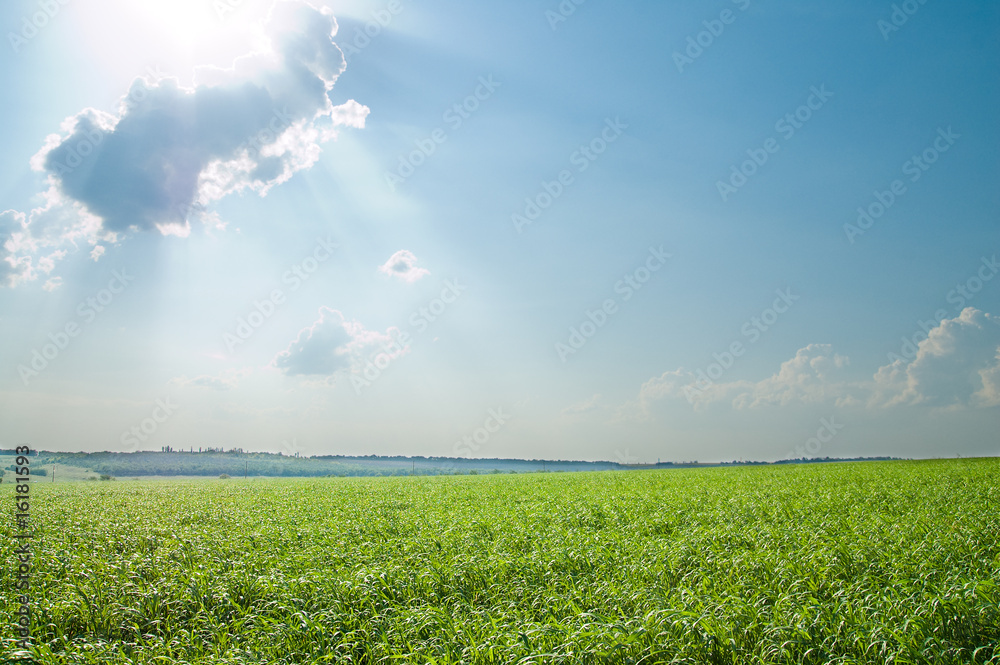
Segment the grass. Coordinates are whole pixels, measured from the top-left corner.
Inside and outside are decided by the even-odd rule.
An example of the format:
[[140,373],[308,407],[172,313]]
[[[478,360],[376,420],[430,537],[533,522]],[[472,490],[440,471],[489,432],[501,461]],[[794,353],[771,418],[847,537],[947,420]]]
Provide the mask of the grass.
[[[54,471],[55,483],[85,481],[100,476],[95,471],[85,468],[60,464],[56,464],[46,464],[40,467],[46,472],[47,476],[35,478],[37,482],[42,483],[52,482]],[[15,472],[6,468],[15,464],[16,456],[12,455],[0,455],[0,470],[3,470],[3,484],[15,482]],[[39,467],[33,466],[34,471]]]
[[[734,663],[1000,663],[999,460],[958,460],[627,472],[440,477],[35,484],[32,509],[38,528],[32,598],[36,663],[295,663]],[[4,538],[1,653],[12,651],[13,571],[10,538]],[[13,487],[3,483],[0,498],[10,507]]]

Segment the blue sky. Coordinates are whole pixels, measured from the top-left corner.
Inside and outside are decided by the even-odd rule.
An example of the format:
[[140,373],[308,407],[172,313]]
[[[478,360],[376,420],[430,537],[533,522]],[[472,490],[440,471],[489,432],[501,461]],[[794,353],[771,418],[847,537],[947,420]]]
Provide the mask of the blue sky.
[[436,1],[290,2],[285,1],[7,2],[1,10],[4,152],[0,162],[0,322],[0,421],[5,440],[51,450],[125,450],[219,446],[313,454],[400,454],[650,461],[881,455],[914,457],[997,454],[996,427],[1000,419],[1000,310],[997,129],[1000,8],[984,2],[791,2],[633,3],[513,1],[496,6]]

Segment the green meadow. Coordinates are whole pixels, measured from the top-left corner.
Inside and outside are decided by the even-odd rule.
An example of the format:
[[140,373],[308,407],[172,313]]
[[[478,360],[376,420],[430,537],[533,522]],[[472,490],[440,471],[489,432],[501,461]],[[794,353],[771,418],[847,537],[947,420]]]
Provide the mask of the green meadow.
[[[998,513],[1000,459],[851,463],[621,472],[513,474],[439,477],[260,479],[32,484],[31,512],[35,530],[30,596],[33,662],[105,664],[532,663],[688,663],[692,664],[809,663],[1000,663],[1000,517]],[[9,660],[19,656],[14,639],[15,585],[13,484],[0,485],[4,507],[0,649]]]

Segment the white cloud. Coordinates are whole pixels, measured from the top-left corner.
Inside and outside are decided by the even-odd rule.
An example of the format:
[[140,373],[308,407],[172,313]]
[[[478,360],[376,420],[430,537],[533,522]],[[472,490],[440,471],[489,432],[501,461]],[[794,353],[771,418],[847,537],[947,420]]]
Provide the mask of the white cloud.
[[955,319],[943,319],[919,345],[912,360],[899,359],[878,369],[871,381],[851,381],[847,375],[848,358],[835,353],[829,344],[812,344],[799,350],[794,357],[782,363],[776,374],[759,381],[711,381],[706,377],[681,369],[665,372],[641,385],[637,399],[621,408],[621,416],[632,418],[648,417],[657,406],[687,402],[697,412],[716,406],[726,406],[735,410],[794,405],[823,404],[838,407],[866,407],[876,409],[908,405],[957,408],[1000,406],[1000,318],[968,307]]
[[782,406],[794,403],[821,403],[846,399],[848,386],[842,373],[848,364],[848,359],[833,352],[829,344],[812,344],[796,352],[795,357],[783,363],[776,374],[753,385],[750,390],[740,392],[734,399],[735,408],[755,408],[763,406]]
[[25,233],[25,214],[16,211],[8,210],[0,214],[0,285],[12,285],[24,280],[26,275],[30,270],[31,258],[26,256],[16,257],[20,237]]
[[696,410],[704,410],[711,405],[725,404],[735,409],[747,409],[794,404],[833,402],[842,405],[852,402],[850,391],[853,387],[844,375],[848,362],[846,357],[835,353],[829,344],[812,344],[797,351],[794,357],[783,362],[776,374],[756,382],[744,380],[728,381],[712,380],[705,376],[681,369],[666,372],[647,381],[640,389],[638,405],[644,413],[654,403],[662,400],[681,399],[688,403]]
[[272,364],[286,375],[320,378],[330,383],[338,373],[361,370],[374,354],[384,353],[393,359],[406,353],[409,347],[400,343],[400,331],[393,326],[384,333],[365,329],[363,325],[355,321],[345,319],[342,313],[324,306],[319,309],[319,319],[301,331],[287,349],[276,356]]
[[[280,0],[273,7],[264,28],[268,49],[237,58],[230,69],[207,67],[196,69],[194,88],[182,88],[174,78],[136,78],[115,115],[89,108],[69,117],[30,162],[33,168],[48,174],[46,204],[25,216],[23,214],[10,211],[0,220],[0,232],[6,237],[0,279],[10,284],[35,278],[31,256],[45,247],[73,244],[79,239],[115,241],[117,235],[132,230],[155,231],[165,235],[188,236],[192,217],[218,228],[220,221],[206,210],[207,204],[235,192],[248,189],[264,196],[270,188],[311,167],[319,158],[322,143],[336,137],[339,127],[363,128],[369,109],[353,101],[334,106],[328,95],[346,65],[342,53],[332,39],[338,25],[329,9],[316,9],[300,0]],[[8,215],[21,214],[19,229]]]
[[869,403],[874,406],[923,405],[939,407],[984,406],[997,406],[1000,402],[1000,318],[970,307],[963,310],[958,317],[941,321],[918,346],[915,356],[910,362],[901,358],[879,369],[874,378],[874,388]]
[[56,263],[67,255],[66,249],[52,249],[68,244],[76,246],[79,241],[95,242],[97,238],[110,241],[115,241],[115,233],[100,233],[100,220],[87,212],[81,205],[67,201],[55,187],[50,187],[42,196],[44,203],[27,214],[9,209],[0,214],[0,286],[15,286],[20,283],[35,280],[43,274],[49,274],[54,268]]
[[378,271],[390,277],[396,277],[404,281],[411,283],[430,273],[428,270],[416,266],[417,259],[412,252],[405,250],[399,250],[390,257],[383,265],[379,266]]

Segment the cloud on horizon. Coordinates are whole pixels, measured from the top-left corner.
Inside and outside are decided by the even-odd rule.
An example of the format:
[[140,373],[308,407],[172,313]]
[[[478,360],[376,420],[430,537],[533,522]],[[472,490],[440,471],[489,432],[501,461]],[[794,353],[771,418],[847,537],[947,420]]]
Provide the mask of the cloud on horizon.
[[637,399],[624,405],[620,411],[623,417],[647,418],[658,408],[673,403],[688,403],[696,412],[715,407],[728,407],[734,410],[808,404],[879,409],[920,405],[953,409],[994,407],[1000,405],[1000,317],[968,307],[955,318],[942,320],[919,344],[912,359],[898,358],[877,370],[870,381],[850,381],[847,375],[848,358],[835,353],[830,344],[811,344],[797,351],[794,357],[782,363],[776,374],[759,381],[715,381],[682,368],[666,372],[645,382],[640,389]]
[[934,407],[988,407],[1000,405],[1000,318],[970,307],[963,310],[957,318],[943,320],[922,340],[912,361],[898,359],[878,370],[874,377],[874,390],[868,404],[879,406],[922,405]]
[[63,121],[60,133],[50,135],[30,165],[47,176],[49,188],[43,195],[45,204],[27,214],[9,210],[0,215],[0,283],[14,285],[52,270],[44,261],[62,257],[38,253],[81,241],[95,246],[90,256],[100,259],[102,242],[116,242],[128,231],[157,231],[165,235],[188,236],[192,218],[219,225],[219,218],[205,213],[209,204],[235,192],[250,190],[262,195],[318,161],[322,143],[335,138],[340,127],[363,128],[369,109],[353,100],[334,107],[328,94],[346,67],[342,51],[332,40],[339,26],[331,12],[297,0],[277,0],[263,28],[270,48],[236,58],[231,68],[202,67],[195,70],[195,88],[182,88],[174,78],[137,77],[114,115],[90,107]]
[[226,391],[234,389],[239,385],[240,381],[250,375],[251,370],[246,368],[241,370],[226,370],[217,375],[201,375],[191,378],[184,376],[174,378],[169,381],[169,385],[185,388],[193,387],[209,389],[219,391]]

